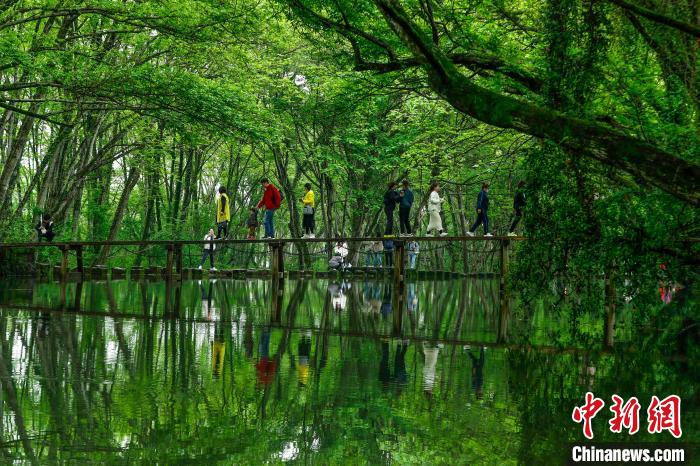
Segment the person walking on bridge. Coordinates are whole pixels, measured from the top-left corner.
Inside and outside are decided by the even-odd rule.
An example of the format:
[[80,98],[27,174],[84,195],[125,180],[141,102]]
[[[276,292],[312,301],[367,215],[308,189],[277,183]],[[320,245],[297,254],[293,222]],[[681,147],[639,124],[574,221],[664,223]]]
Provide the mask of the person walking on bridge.
[[523,215],[523,210],[526,203],[524,189],[525,183],[524,181],[520,181],[517,186],[516,193],[514,197],[514,219],[509,230],[508,236],[517,236],[515,229],[518,224],[521,220]]
[[440,186],[438,182],[432,182],[430,189],[430,193],[428,201],[429,224],[428,226],[427,233],[436,232],[441,236],[447,236],[447,232],[443,231],[442,219],[440,215],[441,209],[441,204],[445,201],[439,196]]
[[264,189],[263,196],[257,205],[257,208],[265,207],[264,226],[265,233],[263,239],[269,239],[274,238],[275,233],[274,230],[273,217],[276,210],[280,207],[282,199],[280,192],[269,180],[268,178],[262,178],[261,183]]
[[216,216],[217,230],[217,234],[216,238],[218,239],[222,238],[222,233],[224,238],[228,236],[228,230],[230,219],[230,201],[227,193],[227,189],[223,186],[219,186],[219,195],[217,198],[217,212]]
[[410,215],[411,208],[414,200],[414,195],[410,187],[410,182],[406,178],[402,182],[403,189],[400,191],[399,210],[400,235],[411,236]]
[[303,204],[303,222],[304,234],[301,238],[315,238],[315,232],[314,234],[315,224],[314,214],[315,212],[315,196],[310,183],[306,183],[304,186],[305,190],[305,194],[301,201]]
[[389,182],[387,191],[385,192],[383,201],[384,205],[384,209],[386,216],[386,221],[385,236],[393,236],[394,220],[394,211],[396,206],[400,201],[400,195],[395,189],[397,184],[394,182]]
[[200,263],[198,269],[201,270],[208,256],[210,262],[210,268],[213,272],[216,270],[214,262],[214,257],[216,246],[214,242],[216,238],[212,227],[202,240],[207,241],[203,246],[203,252]]
[[467,233],[470,236],[474,236],[474,233],[479,225],[483,223],[484,232],[484,236],[489,237],[493,235],[489,231],[488,211],[489,205],[489,199],[488,197],[489,183],[482,183],[482,188],[477,197],[476,212],[477,210],[477,218],[475,222]]
[[53,231],[53,225],[54,223],[50,214],[42,214],[38,223],[35,228],[38,234],[38,240],[40,243],[43,237],[46,241],[51,242],[56,234]]

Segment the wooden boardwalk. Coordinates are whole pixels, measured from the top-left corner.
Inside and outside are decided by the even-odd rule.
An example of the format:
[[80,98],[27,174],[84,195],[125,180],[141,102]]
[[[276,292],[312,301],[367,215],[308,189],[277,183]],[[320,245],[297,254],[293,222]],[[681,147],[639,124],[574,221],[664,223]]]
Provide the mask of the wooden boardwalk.
[[[357,243],[390,240],[398,242],[414,241],[427,242],[460,242],[483,241],[491,242],[518,241],[526,240],[526,237],[518,236],[513,237],[507,236],[417,236],[405,237],[395,236],[389,237],[381,236],[379,237],[343,237],[321,238],[284,238],[264,239],[260,238],[252,239],[226,239],[214,240],[215,245],[240,244],[261,244],[288,243],[294,244],[309,243],[336,243],[340,242]],[[166,246],[203,245],[211,242],[203,240],[150,240],[146,241],[130,240],[117,240],[113,241],[79,241],[57,242],[28,242],[0,243],[0,248],[43,248],[50,247],[74,249],[79,247],[94,246]]]
[[[61,252],[61,260],[55,274],[62,279],[102,279],[115,278],[148,278],[162,278],[168,280],[177,280],[207,276],[215,278],[271,278],[275,280],[308,276],[327,277],[345,276],[350,277],[391,277],[398,283],[402,283],[407,275],[420,279],[443,279],[469,277],[500,277],[503,282],[507,273],[510,247],[513,242],[525,240],[525,237],[493,236],[457,236],[381,237],[288,238],[262,239],[225,239],[209,241],[201,240],[91,241],[0,243],[0,258],[4,251],[27,252],[40,249],[55,248]],[[355,245],[391,239],[394,243],[394,258],[392,267],[373,268],[367,267],[354,267],[339,271],[286,270],[284,246],[290,244],[298,246],[319,244],[332,245],[340,242],[347,243],[351,249]],[[488,273],[471,274],[452,271],[426,270],[415,271],[407,269],[406,244],[410,241],[437,243],[453,243],[484,242],[493,244],[500,249],[500,270],[498,274]],[[224,269],[213,271],[205,271],[185,268],[183,262],[183,249],[187,246],[198,246],[202,248],[207,244],[215,244],[217,249],[227,245],[265,244],[269,246],[269,269]],[[153,246],[163,247],[166,255],[166,267],[133,267],[128,270],[118,268],[90,267],[85,266],[83,258],[85,248],[99,248],[103,251],[113,247],[137,247],[140,251]],[[70,253],[75,253],[76,270],[70,270],[68,266]],[[12,270],[6,272],[12,276]]]

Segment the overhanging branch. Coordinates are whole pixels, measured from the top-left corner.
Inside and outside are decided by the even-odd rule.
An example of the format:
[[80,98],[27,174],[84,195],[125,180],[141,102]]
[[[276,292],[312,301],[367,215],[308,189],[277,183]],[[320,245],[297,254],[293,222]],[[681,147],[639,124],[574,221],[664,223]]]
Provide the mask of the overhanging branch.
[[624,9],[635,13],[649,20],[678,30],[696,37],[700,39],[700,27],[696,26],[692,24],[677,20],[647,8],[637,5],[626,0],[606,0]]
[[411,50],[415,57],[425,62],[431,87],[434,91],[458,110],[485,123],[502,128],[511,128],[526,134],[556,142],[563,147],[621,170],[690,204],[700,207],[700,165],[675,156],[658,147],[596,122],[572,117],[554,110],[524,102],[497,93],[477,85],[460,73],[455,64],[439,48],[435,47],[405,12],[397,0],[373,0],[393,31]]
[[[540,92],[544,82],[538,77],[532,75],[525,71],[507,63],[498,57],[486,55],[463,53],[448,54],[448,58],[454,63],[458,65],[462,65],[475,71],[482,70],[487,70],[497,72],[506,76],[520,83],[533,92]],[[405,59],[388,62],[360,62],[355,67],[355,71],[374,71],[378,73],[389,73],[423,65],[427,62],[419,56]]]

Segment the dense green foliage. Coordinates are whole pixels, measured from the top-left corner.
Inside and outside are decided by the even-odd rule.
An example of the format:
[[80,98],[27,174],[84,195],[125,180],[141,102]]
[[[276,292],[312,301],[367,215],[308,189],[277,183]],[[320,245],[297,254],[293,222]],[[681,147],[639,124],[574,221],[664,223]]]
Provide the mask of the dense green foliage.
[[[447,199],[446,222],[452,234],[463,234],[474,219],[474,201],[481,182],[491,182],[491,222],[496,233],[507,232],[515,183],[527,181],[526,234],[532,238],[518,253],[519,289],[535,293],[555,278],[586,297],[580,302],[599,308],[603,298],[602,284],[567,285],[581,279],[609,277],[627,298],[653,293],[659,280],[690,285],[697,264],[699,151],[698,74],[697,8],[692,1],[638,0],[641,11],[616,1],[548,0],[434,2],[429,0],[211,2],[206,0],[119,2],[12,0],[1,3],[0,35],[0,240],[30,240],[40,212],[52,212],[60,239],[200,239],[213,224],[216,186],[227,185],[233,198],[233,236],[243,237],[246,210],[260,198],[259,177],[268,175],[287,195],[276,224],[281,235],[301,236],[300,199],[304,182],[311,182],[317,194],[319,235],[367,235],[382,222],[381,197],[387,180],[412,179],[422,208],[431,179],[442,181]],[[423,230],[428,219],[418,207],[413,216]],[[667,264],[665,275],[658,277],[660,263]]]

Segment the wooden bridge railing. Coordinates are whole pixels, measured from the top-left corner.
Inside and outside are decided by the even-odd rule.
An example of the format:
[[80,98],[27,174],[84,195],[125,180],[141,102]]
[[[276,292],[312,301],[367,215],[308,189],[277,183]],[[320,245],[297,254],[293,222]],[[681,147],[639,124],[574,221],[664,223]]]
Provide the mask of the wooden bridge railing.
[[166,251],[166,262],[165,273],[166,279],[181,279],[183,274],[183,250],[184,246],[214,244],[219,248],[224,245],[265,244],[270,245],[270,274],[276,280],[284,277],[285,261],[283,249],[285,244],[316,243],[335,244],[339,242],[351,243],[364,243],[391,239],[394,243],[393,279],[398,283],[403,281],[406,273],[406,243],[410,241],[463,243],[468,242],[494,242],[500,244],[500,257],[499,255],[501,282],[504,283],[508,270],[510,246],[513,241],[523,241],[525,237],[493,236],[489,237],[479,236],[452,236],[444,237],[425,236],[421,237],[353,237],[307,238],[243,239],[225,239],[210,241],[202,240],[100,241],[38,242],[16,243],[0,243],[0,250],[57,248],[61,252],[60,273],[61,279],[68,276],[68,261],[70,252],[74,251],[76,255],[76,270],[80,276],[84,276],[85,268],[82,251],[87,247],[110,247],[138,246],[142,250],[152,246],[163,246]]

